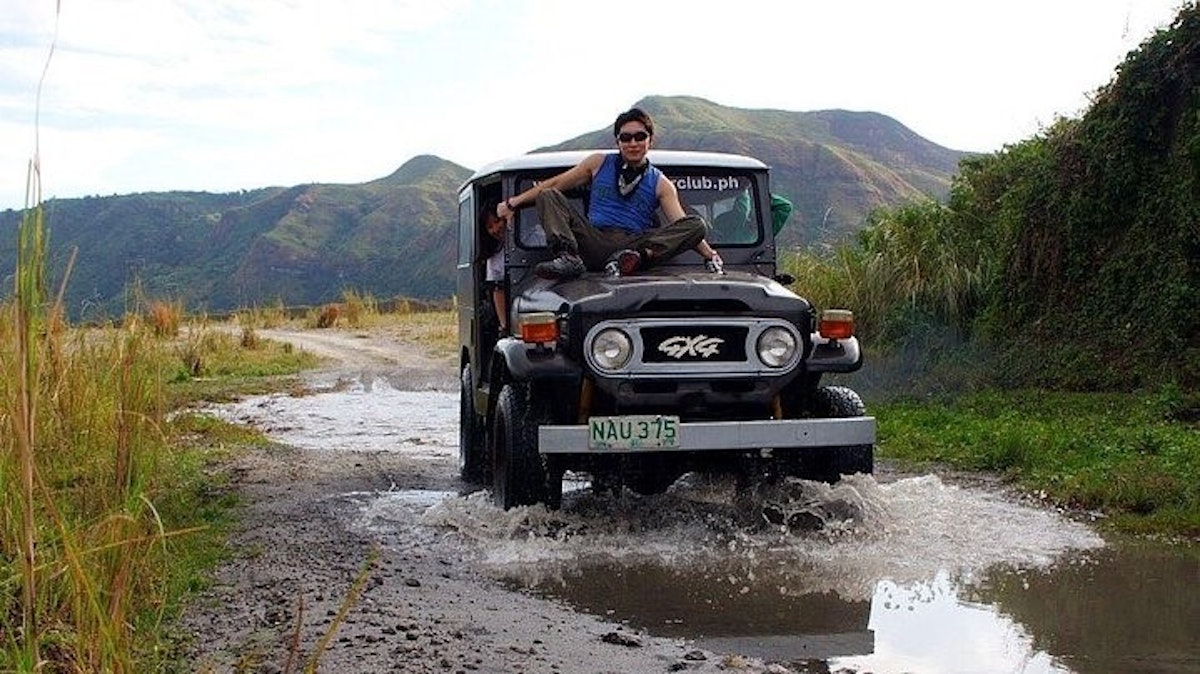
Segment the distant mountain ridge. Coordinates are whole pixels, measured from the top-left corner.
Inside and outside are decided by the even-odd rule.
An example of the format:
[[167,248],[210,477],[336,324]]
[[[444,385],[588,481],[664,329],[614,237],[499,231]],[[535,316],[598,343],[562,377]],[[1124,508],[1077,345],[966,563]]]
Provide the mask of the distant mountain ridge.
[[[182,299],[189,311],[224,312],[238,307],[270,304],[313,305],[336,300],[349,288],[384,299],[398,296],[442,300],[453,294],[457,212],[456,190],[473,171],[430,154],[410,158],[390,175],[361,184],[318,184],[263,188],[235,193],[169,192],[52,200],[46,203],[51,279],[61,275],[72,248],[80,251],[66,293],[69,313],[76,318],[114,317],[133,307],[134,288],[148,296]],[[699,98],[654,96],[637,102],[656,119],[656,148],[733,152],[757,157],[772,167],[772,189],[795,203],[794,218],[780,239],[783,246],[800,246],[833,241],[857,230],[871,210],[927,195],[943,198],[963,153],[932,144],[889,117],[877,113],[838,111],[798,112],[728,108]],[[539,150],[612,148],[610,126]],[[10,270],[15,265],[15,236],[0,237],[0,264]],[[13,232],[21,214],[0,211],[0,224]]]

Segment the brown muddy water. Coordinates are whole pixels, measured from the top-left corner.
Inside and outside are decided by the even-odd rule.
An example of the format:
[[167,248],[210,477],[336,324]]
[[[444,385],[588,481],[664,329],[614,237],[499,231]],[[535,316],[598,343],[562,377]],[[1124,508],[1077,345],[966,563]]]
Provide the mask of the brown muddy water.
[[[988,489],[956,486],[931,475],[900,478],[853,476],[834,486],[794,480],[760,496],[757,509],[735,506],[731,482],[685,476],[665,494],[653,497],[591,495],[583,478],[567,487],[562,510],[551,513],[540,507],[498,511],[488,495],[447,479],[447,489],[405,490],[354,496],[362,504],[357,525],[384,532],[414,520],[431,532],[458,540],[482,572],[516,591],[532,593],[661,636],[686,638],[711,651],[757,657],[799,670],[892,673],[1053,673],[1200,672],[1200,547],[1102,538],[1088,525]],[[217,414],[257,425],[279,442],[326,451],[397,451],[450,468],[457,453],[457,392],[403,390],[379,378],[315,396],[263,396],[220,408]]]

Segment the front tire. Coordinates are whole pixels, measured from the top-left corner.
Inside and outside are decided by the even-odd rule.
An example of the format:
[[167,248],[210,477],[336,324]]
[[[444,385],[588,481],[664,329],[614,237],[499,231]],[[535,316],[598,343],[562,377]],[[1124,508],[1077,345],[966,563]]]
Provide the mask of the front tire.
[[491,434],[493,466],[493,499],[497,507],[507,510],[511,508],[556,500],[547,498],[547,480],[546,472],[537,448],[537,427],[547,420],[543,404],[530,404],[528,384],[511,383],[504,386],[498,397]]
[[[853,445],[820,450],[815,457],[816,478],[830,483],[837,482],[841,476],[857,473],[873,474],[873,445]],[[866,408],[860,396],[851,388],[840,386],[826,386],[817,388],[813,394],[811,405],[812,415],[817,418],[849,418],[866,416]]]

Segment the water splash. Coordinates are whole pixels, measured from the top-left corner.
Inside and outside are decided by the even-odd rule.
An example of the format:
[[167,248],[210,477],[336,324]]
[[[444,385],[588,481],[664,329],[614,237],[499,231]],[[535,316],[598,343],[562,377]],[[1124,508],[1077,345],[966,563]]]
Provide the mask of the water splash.
[[447,527],[476,544],[480,563],[497,575],[531,585],[592,565],[653,563],[725,577],[773,583],[784,593],[834,592],[847,599],[868,599],[880,580],[903,584],[929,581],[940,572],[967,579],[998,563],[1022,567],[1044,566],[1070,551],[1103,547],[1103,539],[1086,527],[1044,510],[1014,503],[987,492],[949,485],[932,475],[879,484],[872,476],[848,476],[835,486],[792,479],[754,495],[763,516],[747,527],[747,506],[728,482],[723,490],[711,481],[682,482],[663,495],[642,498],[627,493],[617,497],[580,493],[555,513],[538,506],[501,511],[492,506],[485,493],[443,501],[426,510],[421,519],[428,526]]

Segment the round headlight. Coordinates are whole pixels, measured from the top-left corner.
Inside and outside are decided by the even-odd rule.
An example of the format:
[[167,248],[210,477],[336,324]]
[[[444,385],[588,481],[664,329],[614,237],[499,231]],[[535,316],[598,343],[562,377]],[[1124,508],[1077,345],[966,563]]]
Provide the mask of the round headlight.
[[625,366],[630,359],[633,350],[630,338],[621,330],[610,328],[598,333],[592,342],[591,349],[593,360],[600,368],[607,370],[616,370]]
[[762,362],[768,366],[776,368],[786,366],[793,358],[797,349],[797,341],[792,333],[782,327],[771,327],[763,331],[757,341],[757,349],[758,355]]

